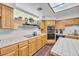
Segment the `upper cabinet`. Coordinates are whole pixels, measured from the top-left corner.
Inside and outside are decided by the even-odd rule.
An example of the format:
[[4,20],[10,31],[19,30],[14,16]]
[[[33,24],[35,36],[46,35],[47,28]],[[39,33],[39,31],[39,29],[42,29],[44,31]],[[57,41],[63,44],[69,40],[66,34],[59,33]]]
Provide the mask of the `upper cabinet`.
[[63,21],[66,26],[71,25],[79,25],[79,18],[71,18],[73,19],[68,19]]
[[64,23],[60,21],[56,21],[56,24],[55,29],[64,29],[65,25]]
[[60,21],[56,21],[56,27],[54,28],[59,29],[64,29],[65,26],[78,25],[79,25],[79,18],[70,18],[72,19],[68,19]]
[[1,15],[1,9],[2,9],[0,4],[0,17]]
[[50,26],[55,26],[56,21],[54,20],[41,20],[40,22],[40,26],[41,32],[43,32],[47,33],[47,27]]
[[40,24],[39,26],[42,31],[45,27],[45,22],[46,21],[42,20],[41,19]]
[[13,8],[7,6],[2,4],[0,4],[0,16],[1,14],[0,19],[0,28],[12,28],[13,24]]
[[46,25],[49,26],[55,26],[55,20],[46,20]]

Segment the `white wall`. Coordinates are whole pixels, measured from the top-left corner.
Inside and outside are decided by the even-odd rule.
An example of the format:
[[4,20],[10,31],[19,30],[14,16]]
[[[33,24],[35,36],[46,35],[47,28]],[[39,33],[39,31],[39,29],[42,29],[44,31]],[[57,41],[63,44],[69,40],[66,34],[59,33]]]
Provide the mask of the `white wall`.
[[25,26],[16,30],[12,30],[6,29],[2,30],[4,29],[0,29],[0,37],[1,35],[0,39],[5,39],[6,37],[6,39],[11,37],[15,38],[14,37],[18,38],[16,37],[24,37],[26,35],[32,35],[34,33],[32,32],[37,32],[37,34],[41,34],[41,32],[38,28],[37,26],[32,26],[26,25],[28,26]]
[[40,20],[56,20],[56,17],[54,13],[53,15],[49,16],[45,16],[44,18],[44,16],[40,17]]
[[68,26],[64,28],[66,29],[62,32],[65,34],[74,34],[74,30],[77,30],[77,34],[79,34],[79,26]]

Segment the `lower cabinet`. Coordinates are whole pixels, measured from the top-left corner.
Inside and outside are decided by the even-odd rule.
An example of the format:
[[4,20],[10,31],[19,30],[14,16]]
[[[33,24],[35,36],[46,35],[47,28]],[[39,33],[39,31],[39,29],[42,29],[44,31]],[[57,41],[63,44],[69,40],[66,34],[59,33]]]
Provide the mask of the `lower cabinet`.
[[0,55],[3,56],[18,56],[18,44],[14,44],[9,46],[8,46],[0,49]]
[[47,35],[41,35],[43,36],[36,37],[30,40],[29,41],[29,56],[31,56],[41,48],[46,44],[47,40]]
[[2,56],[18,56],[18,50],[15,50],[11,52],[4,55]]
[[36,48],[38,51],[42,46],[42,42],[41,37],[37,37],[36,44],[37,45]]
[[28,41],[22,41],[24,42],[20,42],[19,45],[19,56],[28,56],[29,54],[29,52]]
[[11,45],[6,47],[0,48],[0,56],[31,56],[35,53],[42,47],[45,45],[47,40],[46,35],[43,35],[39,36],[32,38],[28,40],[23,41],[16,44]]
[[36,39],[34,38],[30,40],[29,41],[29,56],[33,55],[36,51]]
[[46,44],[47,40],[47,35],[43,35],[42,37],[41,35],[42,45],[43,46]]
[[28,46],[24,46],[24,47],[19,48],[19,56],[28,56]]

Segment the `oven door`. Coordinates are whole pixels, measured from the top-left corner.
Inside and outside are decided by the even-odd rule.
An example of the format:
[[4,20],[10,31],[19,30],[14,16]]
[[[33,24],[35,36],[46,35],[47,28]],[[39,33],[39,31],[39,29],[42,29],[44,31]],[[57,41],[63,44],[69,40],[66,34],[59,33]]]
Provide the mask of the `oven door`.
[[55,34],[48,34],[48,40],[55,39]]

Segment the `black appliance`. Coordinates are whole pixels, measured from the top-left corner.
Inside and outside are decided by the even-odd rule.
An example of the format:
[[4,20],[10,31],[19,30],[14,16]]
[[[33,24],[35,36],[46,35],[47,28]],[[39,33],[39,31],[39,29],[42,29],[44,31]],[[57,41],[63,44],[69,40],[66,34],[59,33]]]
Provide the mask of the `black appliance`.
[[63,29],[56,29],[56,33],[59,33],[57,34],[56,35],[56,41],[57,41],[59,37],[64,37],[66,36],[60,34],[63,34]]
[[48,40],[56,38],[55,37],[55,33],[54,35],[55,31],[55,27],[51,26],[48,26],[47,29]]

